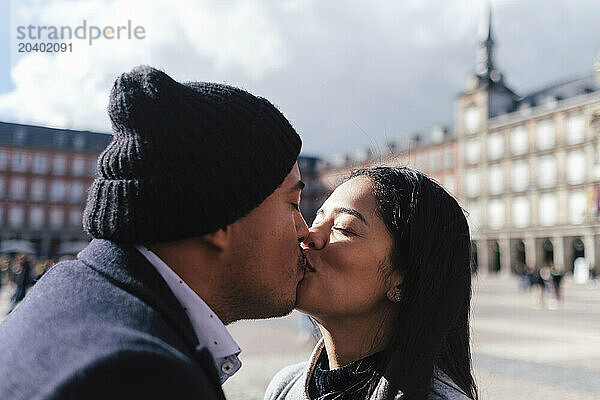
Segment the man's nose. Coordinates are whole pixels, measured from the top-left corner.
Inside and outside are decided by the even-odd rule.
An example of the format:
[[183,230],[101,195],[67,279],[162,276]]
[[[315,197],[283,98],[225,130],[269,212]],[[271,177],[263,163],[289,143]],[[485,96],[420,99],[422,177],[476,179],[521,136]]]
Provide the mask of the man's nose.
[[298,242],[302,243],[308,235],[309,233],[309,229],[307,224],[302,214],[298,213],[298,217],[296,217],[296,226]]

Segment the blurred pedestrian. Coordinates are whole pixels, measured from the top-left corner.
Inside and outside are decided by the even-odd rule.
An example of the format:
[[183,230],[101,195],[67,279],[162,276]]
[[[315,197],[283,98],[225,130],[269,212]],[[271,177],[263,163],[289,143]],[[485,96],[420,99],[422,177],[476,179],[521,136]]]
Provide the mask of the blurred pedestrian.
[[13,271],[16,287],[16,289],[11,299],[12,301],[12,309],[24,298],[27,291],[33,283],[31,265],[27,259],[25,254],[19,252],[15,257],[11,266],[11,270]]
[[539,271],[540,282],[541,288],[540,307],[545,308],[545,295],[547,294],[550,296],[548,306],[549,309],[556,309],[556,305],[552,296],[554,294],[552,277],[550,264],[545,264]]
[[555,297],[557,302],[561,302],[562,300],[561,287],[561,282],[564,275],[560,269],[555,265],[553,265],[551,271],[553,286]]
[[545,294],[547,289],[546,284],[546,280],[543,278],[546,273],[544,267],[537,269],[532,269],[530,276],[530,287],[535,294],[534,287],[539,286],[539,295],[537,303],[534,295],[534,303],[536,308],[545,308]]
[[515,269],[519,277],[519,292],[523,293],[527,292],[527,291],[530,286],[530,280],[526,264],[524,263],[520,263],[520,262],[516,264]]
[[526,275],[528,279],[529,285],[529,291],[533,290],[533,287],[539,284],[539,276],[537,271],[531,266],[526,265]]
[[41,260],[36,263],[34,270],[35,281],[39,280],[53,264],[54,264],[52,260]]
[[10,265],[10,257],[7,255],[3,255],[1,256],[0,257],[0,292],[1,292],[3,284],[3,278]]

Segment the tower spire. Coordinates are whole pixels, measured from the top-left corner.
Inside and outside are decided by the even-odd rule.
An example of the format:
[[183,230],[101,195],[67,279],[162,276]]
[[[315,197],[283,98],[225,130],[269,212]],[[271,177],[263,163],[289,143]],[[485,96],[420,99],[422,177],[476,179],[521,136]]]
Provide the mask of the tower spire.
[[480,42],[478,51],[477,68],[477,74],[483,78],[489,78],[491,74],[495,69],[493,59],[494,43],[492,29],[492,11],[491,4],[488,2],[487,9],[487,22],[484,14],[482,17],[480,28]]

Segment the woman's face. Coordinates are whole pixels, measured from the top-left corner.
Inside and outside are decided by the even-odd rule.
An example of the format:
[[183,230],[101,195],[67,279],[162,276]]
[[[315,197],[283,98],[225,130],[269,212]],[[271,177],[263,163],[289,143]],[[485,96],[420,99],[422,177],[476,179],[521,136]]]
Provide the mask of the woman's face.
[[348,181],[338,187],[321,207],[303,245],[311,270],[306,272],[304,278],[299,284],[297,294],[297,308],[320,321],[374,314],[391,304],[387,294],[399,283],[397,273],[389,274],[390,267],[388,259],[392,244],[392,238],[376,210],[376,202],[372,192],[372,182],[368,177],[360,176]]

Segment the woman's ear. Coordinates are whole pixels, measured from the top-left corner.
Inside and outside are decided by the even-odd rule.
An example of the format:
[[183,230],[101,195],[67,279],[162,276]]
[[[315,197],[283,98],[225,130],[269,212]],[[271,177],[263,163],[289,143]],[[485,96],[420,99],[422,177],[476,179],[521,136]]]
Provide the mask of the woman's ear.
[[206,242],[206,243],[220,251],[222,251],[228,248],[231,240],[231,228],[228,226],[218,230],[212,233],[203,235],[202,240]]
[[402,288],[401,290],[403,280],[402,276],[399,271],[394,271],[390,277],[389,282],[389,289],[386,294],[389,300],[395,303],[399,303],[402,298]]

